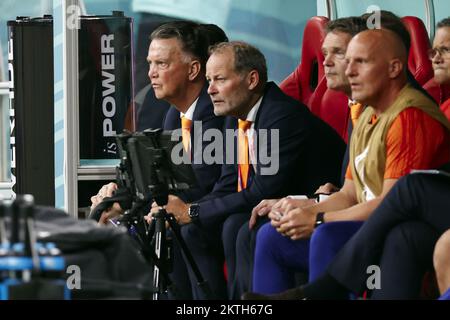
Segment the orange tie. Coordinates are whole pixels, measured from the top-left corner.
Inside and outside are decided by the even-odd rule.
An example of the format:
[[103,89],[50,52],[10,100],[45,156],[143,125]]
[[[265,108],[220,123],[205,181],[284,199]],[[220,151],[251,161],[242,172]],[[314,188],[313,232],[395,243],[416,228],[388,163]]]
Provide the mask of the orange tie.
[[361,114],[363,110],[363,108],[362,104],[358,103],[351,103],[349,104],[350,110],[350,114],[352,122],[353,127],[355,127],[357,119],[358,119]]
[[247,187],[247,184],[249,172],[249,155],[248,138],[246,132],[250,127],[252,123],[251,121],[245,121],[239,119],[238,122],[238,192],[239,192]]
[[182,141],[184,149],[187,152],[185,153],[189,153],[190,151],[190,142],[191,136],[190,138],[190,133],[192,122],[193,121],[189,119],[184,116],[183,115],[181,119],[182,135]]

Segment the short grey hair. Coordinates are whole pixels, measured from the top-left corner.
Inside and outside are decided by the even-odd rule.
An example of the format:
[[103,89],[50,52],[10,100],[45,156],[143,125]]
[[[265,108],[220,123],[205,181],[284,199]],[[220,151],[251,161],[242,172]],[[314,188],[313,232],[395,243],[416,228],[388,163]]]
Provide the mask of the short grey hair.
[[245,72],[249,72],[255,69],[258,73],[261,84],[265,84],[268,80],[267,71],[267,67],[265,58],[261,51],[255,47],[247,43],[240,41],[234,41],[230,42],[222,42],[212,46],[209,49],[209,55],[216,53],[220,54],[227,50],[231,50],[234,54],[234,69],[238,74],[242,74]]

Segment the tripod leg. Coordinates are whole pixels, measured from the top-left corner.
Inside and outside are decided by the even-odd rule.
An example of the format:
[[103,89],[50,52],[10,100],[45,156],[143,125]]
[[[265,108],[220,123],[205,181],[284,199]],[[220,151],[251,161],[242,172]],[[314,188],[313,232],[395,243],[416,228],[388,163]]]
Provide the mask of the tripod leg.
[[172,296],[176,299],[178,295],[175,285],[173,284],[168,275],[168,246],[166,240],[166,227],[165,223],[166,213],[164,209],[160,209],[158,213],[153,218],[151,229],[152,231],[154,228],[153,241],[152,239],[154,251],[151,246],[149,250],[154,262],[153,287],[154,292],[153,296],[153,300],[158,300],[161,294],[167,290],[171,292]]
[[154,250],[157,260],[161,263],[154,265],[153,280],[153,288],[154,292],[153,296],[153,300],[158,300],[160,294],[164,292],[164,285],[161,280],[160,271],[163,273],[161,268],[164,260],[163,261],[166,251],[166,246],[164,240],[166,235],[164,214],[161,209],[154,217],[155,221],[155,229],[153,237]]
[[174,234],[175,238],[180,246],[186,258],[188,263],[192,269],[194,273],[197,280],[197,284],[203,293],[205,298],[209,300],[215,298],[206,280],[204,280],[202,275],[195,261],[184,240],[181,235],[180,228],[175,218],[172,214],[166,214],[166,218]]
[[162,258],[158,258],[157,254],[155,252],[152,247],[147,245],[143,250],[145,250],[144,255],[149,262],[153,265],[155,270],[157,267],[158,273],[158,279],[153,278],[153,287],[154,287],[153,291],[154,295],[153,296],[153,300],[159,299],[159,294],[164,292],[163,285],[164,283],[167,289],[167,290],[171,292],[173,297],[178,297],[177,291],[175,286],[172,282],[166,271],[166,266],[165,266]]

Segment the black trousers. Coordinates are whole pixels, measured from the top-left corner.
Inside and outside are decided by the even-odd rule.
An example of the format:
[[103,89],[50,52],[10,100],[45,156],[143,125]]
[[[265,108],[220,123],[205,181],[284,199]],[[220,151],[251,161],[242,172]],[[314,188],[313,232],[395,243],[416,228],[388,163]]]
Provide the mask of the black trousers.
[[433,253],[435,244],[439,238],[439,234],[435,229],[425,222],[415,220],[401,223],[392,229],[387,236],[383,249],[379,265],[380,267],[380,288],[372,290],[371,299],[384,300],[394,300],[419,299],[424,276],[427,271],[433,271]]
[[248,222],[243,224],[239,230],[236,241],[236,255],[235,276],[234,281],[228,283],[228,291],[229,299],[234,300],[240,300],[243,293],[251,291],[252,287],[253,270],[254,262],[254,256],[256,241],[256,234],[260,227],[270,220],[266,217],[260,217],[253,229],[250,230]]
[[[382,256],[385,240],[391,230],[401,223],[412,221],[420,221],[429,225],[439,234],[450,228],[450,181],[449,177],[426,174],[411,174],[400,179],[388,194],[380,205],[354,236],[338,254],[328,269],[328,273],[344,286],[355,292],[360,293],[367,289],[366,279],[371,275],[367,273],[367,268],[372,265],[378,265]],[[420,246],[421,242],[416,244]]]
[[[181,229],[182,235],[203,277],[207,282],[214,296],[211,298],[218,299],[227,299],[227,283],[224,274],[224,262],[226,261],[228,277],[228,282],[233,282],[235,275],[236,240],[239,229],[249,218],[249,213],[231,214],[223,224],[210,228],[206,228],[193,224],[184,225]],[[191,267],[187,262],[189,274],[194,299],[206,299],[204,293],[197,284],[197,279]]]
[[[246,249],[250,250],[252,240],[250,231],[242,233],[242,230],[248,231],[248,224],[249,214],[242,214],[235,217],[231,216],[226,220],[225,225],[227,225],[228,234],[222,233],[222,239],[224,247],[228,278],[227,285],[228,299],[233,300],[240,300],[242,282],[246,275],[249,267],[247,263],[247,258],[250,259],[250,252]],[[244,252],[245,263],[243,265],[242,256],[242,244],[245,247]]]

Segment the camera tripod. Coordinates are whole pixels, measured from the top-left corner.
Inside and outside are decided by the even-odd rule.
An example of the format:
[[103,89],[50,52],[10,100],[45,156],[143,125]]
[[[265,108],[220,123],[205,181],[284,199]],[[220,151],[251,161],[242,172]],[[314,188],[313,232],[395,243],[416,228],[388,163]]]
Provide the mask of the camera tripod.
[[[116,136],[121,161],[116,171],[119,188],[113,197],[104,199],[93,211],[90,216],[98,221],[102,212],[118,201],[125,212],[118,224],[126,226],[129,231],[139,243],[146,258],[154,265],[153,284],[153,300],[159,299],[161,293],[171,290],[175,293],[174,285],[172,284],[168,275],[170,266],[169,259],[169,246],[166,237],[166,222],[168,223],[181,250],[196,278],[197,284],[206,299],[214,298],[207,283],[203,278],[198,267],[181,235],[180,228],[174,216],[166,212],[164,207],[168,202],[169,193],[175,193],[195,186],[195,176],[190,164],[174,164],[170,156],[175,146],[181,142],[173,139],[171,131],[154,130],[149,129],[142,132],[126,133]],[[148,228],[144,218],[149,206],[153,202],[159,206],[158,212],[153,215],[151,227]]]
[[[159,208],[157,213],[153,214],[152,221],[148,229],[146,223],[143,217],[142,211],[147,205],[148,201],[136,201],[131,209],[126,211],[124,215],[115,223],[126,227],[131,235],[137,240],[141,247],[144,256],[154,265],[153,270],[153,300],[159,300],[161,294],[169,290],[176,299],[177,291],[175,286],[168,275],[171,268],[170,264],[173,263],[170,258],[170,246],[167,239],[166,221],[170,227],[176,241],[186,258],[188,266],[192,269],[196,279],[197,285],[204,294],[205,299],[210,299],[214,298],[207,282],[202,275],[180,232],[180,226],[177,222],[173,214],[167,213],[163,206],[167,204],[168,194],[152,199],[158,204]],[[153,194],[158,194],[155,188]]]

